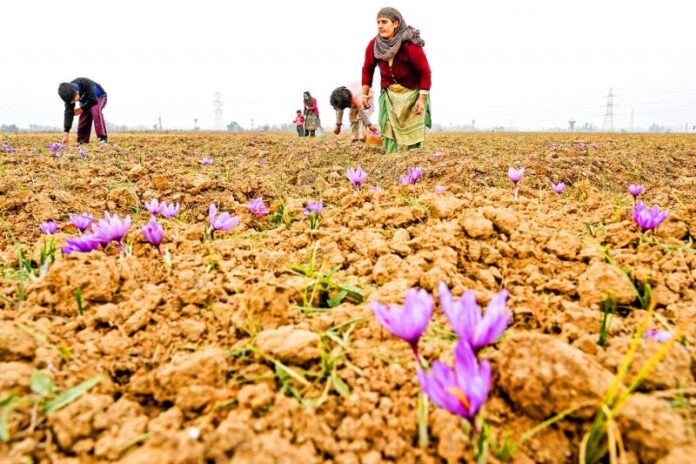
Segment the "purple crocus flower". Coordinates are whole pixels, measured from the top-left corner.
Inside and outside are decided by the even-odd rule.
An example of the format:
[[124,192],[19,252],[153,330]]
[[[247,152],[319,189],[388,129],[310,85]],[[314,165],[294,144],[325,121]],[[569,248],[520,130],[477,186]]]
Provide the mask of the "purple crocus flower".
[[440,158],[443,154],[443,152],[439,150],[437,151],[432,155],[436,158]]
[[46,147],[50,149],[55,157],[61,157],[62,155],[61,151],[65,146],[65,145],[59,142],[54,142],[54,143],[46,145]]
[[398,184],[401,185],[406,185],[410,184],[410,180],[408,175],[401,175],[399,178]]
[[73,252],[88,252],[96,249],[101,245],[101,240],[93,234],[84,234],[77,237],[68,237],[66,245],[62,249],[63,254],[67,255]]
[[380,185],[378,183],[372,190],[373,193],[381,193],[382,191],[382,189]]
[[203,166],[208,166],[212,164],[213,164],[213,160],[211,158],[205,157],[198,161]]
[[643,340],[653,340],[658,342],[663,343],[667,341],[673,337],[673,335],[670,331],[664,330],[660,330],[653,328],[649,328],[643,335]]
[[118,243],[120,248],[123,248],[122,240],[127,233],[131,223],[131,218],[129,214],[122,220],[118,215],[114,214],[113,216],[106,212],[104,218],[101,219],[96,223],[92,225],[94,235],[105,248],[112,241]]
[[508,293],[504,290],[498,293],[487,306],[486,313],[482,315],[481,310],[472,291],[466,291],[458,301],[454,299],[446,284],[440,282],[439,287],[440,303],[453,329],[460,339],[466,341],[476,352],[498,340],[509,324],[511,316],[506,309],[506,304]]
[[414,184],[423,177],[423,171],[421,167],[409,167],[408,170],[408,176],[409,182],[412,186]]
[[239,217],[237,216],[232,217],[228,212],[223,212],[217,215],[217,208],[215,204],[211,203],[209,207],[209,220],[210,226],[213,231],[226,231],[236,226],[239,222]]
[[508,175],[511,181],[516,185],[522,178],[524,174],[525,170],[525,168],[515,169],[511,166],[508,171]]
[[437,185],[435,191],[438,193],[444,193],[446,190],[446,186],[442,185]]
[[146,225],[142,226],[142,233],[145,239],[151,244],[159,251],[159,246],[161,243],[164,235],[164,231],[161,225],[156,221],[155,216],[151,216],[149,221]]
[[456,345],[454,353],[454,368],[439,360],[434,362],[429,373],[419,368],[417,373],[420,386],[422,390],[436,405],[472,422],[488,397],[491,381],[491,369],[488,361],[484,360],[479,364],[474,352],[467,342],[460,340]]
[[550,147],[552,150],[556,150],[558,148],[558,144],[556,143],[551,143]]
[[644,231],[656,228],[666,219],[669,214],[668,210],[662,211],[657,205],[649,209],[639,200],[634,207],[633,217],[635,222]]
[[348,179],[353,185],[357,190],[364,184],[367,178],[367,175],[359,165],[357,168],[347,168],[347,175]]
[[669,213],[667,210],[663,211],[657,206],[653,206],[650,210],[640,201],[638,201],[635,206],[633,213],[633,218],[636,224],[641,228],[643,232],[656,228],[668,217]]
[[634,200],[644,192],[644,186],[641,184],[633,184],[629,185],[628,190],[634,198]]
[[145,206],[148,211],[153,215],[156,215],[161,213],[164,205],[164,202],[160,203],[157,199],[153,199],[149,202],[145,202]]
[[255,216],[263,216],[269,213],[268,209],[263,203],[263,197],[259,197],[250,201],[247,207],[250,213]]
[[71,222],[80,232],[84,232],[93,222],[93,215],[88,213],[83,213],[80,215],[74,214],[70,214],[69,217]]
[[566,184],[562,183],[564,182],[560,182],[556,184],[552,183],[552,187],[553,191],[559,195],[563,193],[566,188]]
[[81,159],[87,159],[88,156],[86,151],[81,147],[78,147],[77,150],[79,155]]
[[321,215],[323,208],[323,200],[320,199],[316,201],[310,200],[307,201],[307,207],[303,209],[304,216],[311,216],[309,215],[314,214],[317,216]]
[[48,221],[42,222],[40,223],[39,227],[42,232],[43,233],[47,235],[52,235],[56,232],[58,225],[58,223],[54,220],[50,220],[52,221]]
[[164,217],[170,219],[176,216],[180,212],[180,207],[179,203],[174,204],[173,202],[168,204],[165,202],[161,202],[161,209],[160,214]]
[[7,141],[4,141],[2,145],[2,151],[5,153],[13,153],[17,152],[17,148],[11,147]]
[[370,306],[377,320],[388,330],[396,336],[402,339],[411,345],[412,349],[416,352],[419,339],[427,327],[432,315],[433,307],[433,300],[431,296],[426,290],[411,288],[406,293],[403,306],[393,304],[388,307],[376,301],[370,301]]

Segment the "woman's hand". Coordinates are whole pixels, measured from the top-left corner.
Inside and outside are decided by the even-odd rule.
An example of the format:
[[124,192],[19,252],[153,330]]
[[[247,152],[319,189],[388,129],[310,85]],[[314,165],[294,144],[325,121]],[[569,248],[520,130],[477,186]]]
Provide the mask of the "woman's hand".
[[77,115],[81,115],[83,113],[83,109],[81,108],[77,108],[76,110],[75,108],[74,114]]
[[426,96],[424,95],[420,95],[414,106],[414,110],[416,114],[420,115],[421,114],[425,111],[425,100]]
[[69,133],[64,131],[62,139],[62,143],[65,145],[67,145],[69,140]]
[[372,124],[371,123],[368,127],[369,130],[373,133],[378,133],[379,131],[377,127]]

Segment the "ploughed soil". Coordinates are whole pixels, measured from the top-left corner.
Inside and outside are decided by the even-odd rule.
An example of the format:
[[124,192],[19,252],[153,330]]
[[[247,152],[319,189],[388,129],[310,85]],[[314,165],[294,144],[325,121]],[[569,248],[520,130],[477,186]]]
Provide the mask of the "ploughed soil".
[[[400,303],[407,288],[420,287],[437,294],[437,283],[445,281],[457,297],[470,288],[484,307],[500,289],[508,290],[512,324],[502,339],[481,354],[493,365],[493,387],[484,412],[491,434],[489,462],[577,463],[582,440],[651,305],[655,310],[647,326],[673,332],[675,341],[617,413],[614,422],[627,462],[691,463],[696,449],[696,171],[696,137],[683,135],[597,134],[430,134],[426,149],[385,156],[376,148],[353,144],[344,136],[300,139],[290,134],[115,134],[108,146],[88,145],[83,160],[74,146],[56,158],[44,145],[56,141],[56,135],[6,136],[15,153],[0,153],[0,449],[0,462],[249,463],[331,462],[344,464],[472,462],[474,446],[460,419],[430,404],[427,446],[418,446],[416,372],[408,346],[385,331],[373,318],[367,302]],[[59,248],[75,233],[67,214],[89,212],[99,219],[105,211],[133,218],[125,254],[113,245],[103,251],[63,256]],[[139,228],[150,218],[142,203],[154,198],[181,203],[178,218],[161,221],[166,231],[161,255],[143,239]],[[644,203],[670,209],[669,218],[653,233],[641,234],[631,219],[633,199],[625,188],[632,183],[645,184]],[[420,345],[426,359],[450,358],[454,337],[437,302],[434,317]],[[211,239],[204,235],[211,203],[240,216],[240,225]],[[641,339],[623,384],[628,387],[664,344]],[[301,210],[307,200],[320,198],[326,203],[319,229],[311,230]],[[40,252],[51,241],[39,233],[40,221],[59,220],[54,261]],[[359,165],[369,174],[366,185],[356,193],[346,179],[345,168]],[[255,220],[245,208],[249,200],[261,196],[272,214]],[[414,186],[396,185],[409,166],[422,166],[425,176]],[[516,200],[506,172],[510,166],[527,168]],[[568,415],[530,436],[533,427],[565,411]],[[551,191],[551,181],[569,184],[561,197]],[[501,449],[506,442],[518,444],[510,457]],[[71,389],[93,378],[92,388]],[[211,166],[199,165],[204,156],[214,159]],[[602,330],[604,313],[612,313]]]

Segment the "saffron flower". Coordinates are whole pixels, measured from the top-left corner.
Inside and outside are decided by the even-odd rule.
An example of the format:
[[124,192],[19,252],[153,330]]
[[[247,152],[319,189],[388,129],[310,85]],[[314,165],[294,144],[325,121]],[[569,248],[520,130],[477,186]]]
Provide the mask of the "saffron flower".
[[93,215],[88,213],[83,213],[80,215],[74,214],[70,214],[69,217],[71,222],[81,233],[85,231],[93,222]]
[[247,207],[250,213],[255,216],[263,216],[269,213],[268,209],[263,203],[263,197],[259,197],[250,201]]
[[559,195],[561,195],[566,188],[566,185],[562,182],[560,182],[557,184],[552,183],[552,187],[553,191]]
[[209,207],[209,221],[212,233],[211,232],[211,236],[214,231],[226,231],[236,226],[239,222],[239,217],[237,216],[232,217],[228,212],[223,212],[217,215],[217,208],[215,204],[211,203]]
[[359,190],[360,188],[365,182],[367,178],[367,175],[359,165],[357,168],[347,168],[347,176],[348,180],[352,183],[356,190]]
[[419,369],[417,373],[420,386],[423,392],[438,406],[454,414],[467,419],[472,423],[474,419],[488,397],[491,381],[491,369],[488,361],[484,360],[479,364],[474,352],[466,341],[459,341],[456,345],[454,353],[454,366],[452,367],[439,360],[434,362],[429,373]]
[[401,175],[399,178],[398,184],[401,185],[405,185],[410,184],[410,180],[408,175]]
[[148,211],[153,215],[156,215],[161,213],[164,205],[164,202],[160,203],[157,199],[153,199],[149,202],[145,202],[145,206]]
[[673,334],[669,331],[665,330],[660,330],[653,328],[649,328],[643,335],[643,340],[653,340],[658,342],[663,343],[667,341],[672,338]]
[[411,288],[406,293],[403,306],[393,304],[388,306],[375,301],[370,301],[370,306],[375,316],[382,326],[383,326],[394,335],[409,343],[416,354],[418,341],[428,325],[431,318],[434,304],[431,296],[426,290]]
[[99,240],[102,246],[106,247],[111,242],[117,242],[120,248],[123,249],[123,244],[122,242],[130,227],[131,223],[131,218],[129,214],[122,220],[118,215],[114,214],[113,216],[106,212],[104,218],[101,219],[96,223],[91,226],[95,237]]
[[443,152],[439,150],[437,151],[432,155],[436,158],[440,158],[443,154]]
[[167,204],[166,202],[161,202],[161,209],[160,214],[164,217],[170,219],[176,216],[180,212],[180,207],[179,203],[174,204],[174,203]]
[[633,213],[633,218],[636,224],[641,228],[643,232],[654,229],[657,227],[668,217],[669,213],[667,210],[663,211],[656,205],[649,209],[640,201],[638,201],[635,206]]
[[82,147],[78,147],[77,150],[79,155],[81,159],[87,159],[87,153]]
[[304,216],[309,216],[312,214],[321,215],[323,208],[323,200],[320,199],[316,201],[310,200],[307,201],[307,207],[303,209]]
[[63,254],[67,255],[73,252],[88,252],[97,249],[101,243],[100,239],[93,234],[84,234],[77,237],[68,237],[66,245],[62,249]]
[[484,315],[481,310],[472,291],[466,291],[459,300],[454,299],[446,284],[442,282],[439,285],[439,295],[442,308],[453,329],[460,339],[466,342],[474,351],[478,351],[488,345],[497,341],[506,329],[511,319],[511,314],[506,308],[508,293],[504,290],[497,294],[488,305]]
[[438,193],[444,193],[446,191],[446,187],[443,185],[437,185],[435,191]]
[[513,183],[515,187],[514,193],[516,201],[518,198],[519,186],[518,184],[521,180],[524,174],[525,168],[521,168],[517,170],[512,167],[510,167],[508,171],[508,175],[510,179]]
[[382,189],[380,185],[378,184],[374,186],[372,190],[373,193],[381,193],[382,191]]
[[508,171],[508,175],[511,181],[516,185],[520,182],[524,174],[525,170],[525,168],[515,169],[511,166]]
[[203,166],[208,166],[212,164],[213,164],[213,160],[211,158],[205,157],[198,162]]
[[13,153],[17,152],[17,148],[11,147],[7,141],[4,141],[2,145],[2,151],[5,153]]
[[58,223],[54,220],[50,220],[52,221],[48,221],[42,222],[40,223],[39,227],[42,232],[43,233],[47,235],[52,235],[56,232],[58,225]]
[[149,221],[146,225],[142,226],[142,233],[145,239],[151,244],[159,251],[160,250],[159,246],[161,243],[164,235],[164,231],[162,227],[156,220],[154,216],[151,216]]
[[423,177],[423,171],[421,167],[409,167],[408,170],[408,176],[409,182],[412,186],[414,184]]
[[634,198],[635,201],[644,191],[644,186],[641,184],[632,184],[628,186],[628,190]]
[[46,147],[50,149],[55,157],[61,157],[62,155],[61,151],[65,146],[65,145],[59,142],[54,142],[54,143],[46,145]]
[[320,216],[323,210],[323,202],[321,199],[316,201],[308,200],[307,203],[307,207],[303,209],[303,214],[307,217],[310,223],[310,229],[314,230],[318,228],[320,221]]

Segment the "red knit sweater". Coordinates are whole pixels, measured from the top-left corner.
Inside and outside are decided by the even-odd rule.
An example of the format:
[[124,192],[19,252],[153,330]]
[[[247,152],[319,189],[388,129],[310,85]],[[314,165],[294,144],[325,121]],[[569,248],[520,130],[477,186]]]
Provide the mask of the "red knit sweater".
[[394,57],[392,67],[386,60],[376,60],[374,56],[374,45],[376,38],[372,38],[368,45],[365,54],[365,59],[362,71],[362,84],[372,86],[375,67],[379,65],[381,77],[381,90],[394,83],[398,83],[409,89],[416,90],[431,90],[431,71],[426,57],[422,47],[409,42],[403,42]]

